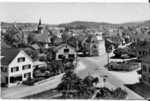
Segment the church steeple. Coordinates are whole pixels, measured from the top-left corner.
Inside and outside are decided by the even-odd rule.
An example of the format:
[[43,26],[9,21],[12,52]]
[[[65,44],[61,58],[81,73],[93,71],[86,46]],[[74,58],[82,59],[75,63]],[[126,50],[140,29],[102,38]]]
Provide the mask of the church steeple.
[[38,30],[41,30],[43,28],[41,24],[41,19],[39,19]]

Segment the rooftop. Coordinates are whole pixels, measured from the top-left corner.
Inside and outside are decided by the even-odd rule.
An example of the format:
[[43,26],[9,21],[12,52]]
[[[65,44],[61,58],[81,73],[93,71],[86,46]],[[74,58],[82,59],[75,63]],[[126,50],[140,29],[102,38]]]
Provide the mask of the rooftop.
[[9,65],[12,61],[17,55],[21,50],[20,49],[6,48],[2,48],[1,51],[1,55],[4,56],[1,60],[3,66],[4,65]]
[[75,50],[75,48],[70,46],[71,45],[64,44],[62,44],[54,48],[54,51],[57,51],[66,46],[68,46],[73,49]]
[[141,60],[144,62],[146,62],[150,64],[150,55],[148,55],[140,59]]

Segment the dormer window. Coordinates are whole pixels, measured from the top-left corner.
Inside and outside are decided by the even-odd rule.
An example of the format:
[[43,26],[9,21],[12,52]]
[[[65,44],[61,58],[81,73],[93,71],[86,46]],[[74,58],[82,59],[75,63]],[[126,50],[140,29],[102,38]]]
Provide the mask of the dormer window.
[[18,57],[18,62],[24,62],[25,61],[25,57],[20,57],[19,59]]

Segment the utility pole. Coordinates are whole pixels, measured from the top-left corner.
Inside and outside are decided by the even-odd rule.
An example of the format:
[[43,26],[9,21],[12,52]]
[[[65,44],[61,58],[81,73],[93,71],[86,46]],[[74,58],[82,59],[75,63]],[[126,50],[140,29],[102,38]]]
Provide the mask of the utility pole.
[[109,63],[109,52],[107,53],[108,63],[108,69],[109,71],[109,66],[110,68]]

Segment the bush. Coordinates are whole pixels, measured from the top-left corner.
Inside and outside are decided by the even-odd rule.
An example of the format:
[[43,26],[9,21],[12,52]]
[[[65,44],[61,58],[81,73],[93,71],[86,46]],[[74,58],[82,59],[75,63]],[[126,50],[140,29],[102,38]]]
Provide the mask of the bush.
[[128,48],[117,48],[114,52],[115,56],[119,58],[124,54],[125,54],[131,57],[135,57],[136,56],[136,52],[133,52],[132,49]]
[[100,88],[100,92],[99,92],[96,94],[96,98],[105,99],[126,99],[126,98],[128,94],[127,92],[119,87],[114,90],[111,90],[105,87],[106,88]]

